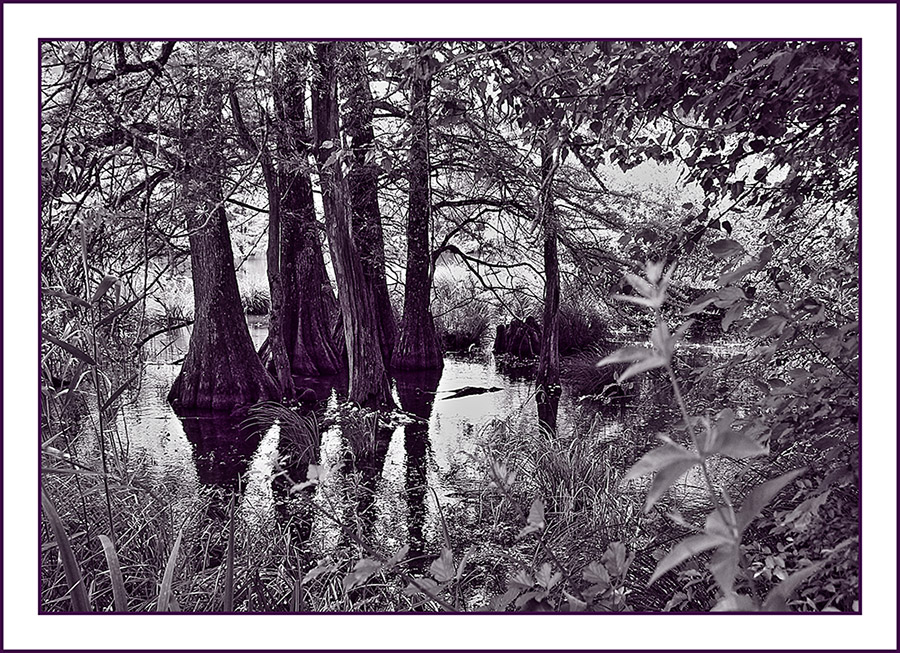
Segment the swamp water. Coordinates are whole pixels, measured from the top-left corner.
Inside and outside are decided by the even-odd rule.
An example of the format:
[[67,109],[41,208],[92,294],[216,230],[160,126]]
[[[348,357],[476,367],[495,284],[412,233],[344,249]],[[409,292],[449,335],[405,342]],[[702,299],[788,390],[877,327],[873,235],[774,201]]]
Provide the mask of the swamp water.
[[[353,509],[346,505],[347,497],[355,498],[366,514],[366,530],[382,544],[394,549],[411,540],[418,540],[421,549],[439,553],[443,538],[442,513],[483,490],[488,484],[483,454],[493,429],[505,428],[521,437],[537,437],[536,391],[528,367],[507,369],[489,353],[446,358],[441,372],[397,375],[392,391],[399,410],[383,416],[378,426],[371,422],[356,423],[341,397],[346,391],[339,380],[296,380],[316,393],[318,401],[305,403],[294,412],[315,421],[322,441],[315,462],[321,465],[320,498],[340,513]],[[180,512],[190,511],[204,488],[237,493],[242,521],[264,528],[292,514],[283,507],[292,500],[285,490],[285,480],[275,478],[281,471],[297,482],[305,481],[306,469],[281,465],[296,452],[277,424],[263,429],[239,418],[177,415],[165,398],[179,370],[190,336],[186,327],[156,339],[154,362],[145,366],[138,391],[118,412],[115,431],[119,449],[126,454],[130,467],[139,466],[144,485],[162,489],[181,506]],[[623,426],[614,415],[598,420],[590,402],[577,401],[564,386],[559,408],[559,429],[562,434],[576,428],[603,429],[603,439],[615,439]],[[336,545],[339,532],[325,520],[315,519],[310,533]],[[248,326],[258,348],[268,334],[263,318],[249,317]],[[372,450],[358,459],[353,450],[360,437],[372,439]],[[351,428],[364,433],[344,433]]]
[[[320,439],[315,451],[298,462],[296,440],[276,423],[209,415],[177,415],[165,400],[189,344],[190,326],[159,336],[145,346],[146,361],[137,390],[127,392],[110,431],[130,479],[160,495],[171,509],[171,528],[193,523],[220,530],[225,526],[232,496],[246,549],[271,547],[278,550],[269,560],[278,560],[286,548],[303,556],[291,562],[305,571],[325,555],[352,561],[362,555],[347,532],[348,528],[387,555],[409,544],[408,569],[422,575],[448,540],[458,556],[473,542],[484,544],[482,554],[495,560],[504,557],[503,547],[516,546],[515,535],[522,526],[508,509],[502,529],[496,501],[483,502],[490,480],[486,451],[512,466],[522,479],[529,471],[507,457],[518,442],[548,437],[539,431],[532,364],[512,366],[486,352],[446,357],[441,372],[397,375],[392,390],[399,410],[375,422],[361,418],[346,405],[346,379],[298,380],[298,387],[313,390],[317,400],[298,407],[294,413],[314,424]],[[676,420],[671,402],[640,390],[640,406],[628,405],[622,413],[598,402],[577,397],[564,382],[558,410],[558,437],[566,445],[588,436],[599,465],[614,466],[613,484],[594,490],[608,498],[627,488],[639,513],[644,489],[639,482],[623,489],[617,481],[641,452],[655,445],[653,435]],[[303,492],[338,520],[313,511],[290,486],[305,481],[309,462],[319,464],[319,484]],[[98,460],[95,419],[85,418],[79,456],[84,460]],[[248,328],[257,349],[267,337],[266,317],[248,316]],[[203,552],[206,567],[222,563],[222,544]],[[693,494],[700,479],[686,478],[679,489],[683,500]],[[264,267],[250,265],[247,276],[264,276]],[[498,562],[496,573],[506,575]]]
[[[322,559],[334,560],[343,575],[365,554],[354,540],[360,538],[386,556],[407,545],[406,570],[423,576],[448,541],[457,558],[472,549],[478,578],[466,609],[478,609],[503,590],[512,561],[530,557],[534,542],[516,538],[524,523],[490,486],[488,453],[517,472],[517,500],[525,510],[537,495],[546,500],[550,524],[573,498],[572,509],[601,517],[600,550],[584,553],[597,560],[609,541],[625,541],[648,577],[653,568],[659,524],[637,528],[647,483],[620,481],[628,467],[657,443],[654,436],[678,421],[671,400],[646,378],[636,388],[636,397],[621,410],[578,396],[563,382],[556,436],[539,431],[532,365],[514,366],[485,352],[446,357],[441,372],[396,375],[392,389],[398,409],[374,421],[348,406],[340,379],[295,380],[316,394],[316,401],[293,408],[293,415],[315,426],[319,442],[311,456],[298,460],[297,437],[277,422],[217,415],[177,415],[165,400],[189,345],[189,326],[161,335],[145,347],[146,360],[137,389],[127,392],[112,424],[106,425],[131,483],[161,496],[171,533],[185,527],[185,544],[200,554],[191,587],[202,593],[203,582],[215,589],[223,567],[229,508],[233,497],[237,520],[236,553],[260,571],[261,587],[280,587],[280,596]],[[681,511],[705,504],[702,480],[689,474],[669,494]],[[77,453],[82,460],[99,460],[95,419],[85,415]],[[537,493],[538,457],[563,470]],[[248,327],[257,348],[267,337],[266,318],[248,317]],[[292,484],[305,482],[310,461],[320,466],[316,486],[293,493]],[[329,611],[348,610],[336,597],[323,608]],[[581,451],[570,468],[567,452]],[[370,607],[379,611],[401,609],[379,604]],[[326,511],[313,511],[309,498]],[[283,597],[267,605],[285,606]]]

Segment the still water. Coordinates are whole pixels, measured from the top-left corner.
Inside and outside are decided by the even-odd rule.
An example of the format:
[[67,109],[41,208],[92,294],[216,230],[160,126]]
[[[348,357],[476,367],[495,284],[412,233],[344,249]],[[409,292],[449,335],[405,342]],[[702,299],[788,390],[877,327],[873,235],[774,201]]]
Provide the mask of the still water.
[[[381,545],[393,550],[409,542],[412,556],[438,552],[445,536],[441,522],[448,511],[487,486],[484,464],[475,464],[497,421],[503,421],[511,432],[525,434],[537,432],[537,415],[533,380],[527,369],[507,369],[488,352],[463,357],[447,357],[441,373],[397,375],[393,389],[398,409],[376,429],[374,450],[363,460],[355,460],[345,431],[347,410],[340,381],[308,381],[319,401],[298,411],[315,419],[322,435],[317,460],[322,472],[316,498],[342,517],[363,518],[362,530]],[[294,481],[305,481],[306,465],[299,468],[283,465],[292,447],[277,425],[257,430],[238,420],[221,417],[176,415],[165,399],[189,345],[189,326],[155,339],[136,394],[119,410],[115,430],[121,452],[146,485],[166,491],[178,518],[186,518],[200,504],[200,496],[209,489],[238,494],[237,508],[244,524],[264,530],[292,517],[290,483],[276,477],[287,472]],[[320,550],[340,546],[341,532],[327,520],[317,517],[305,534]],[[564,388],[559,411],[560,431],[572,429],[583,413],[594,413]],[[257,348],[267,336],[265,318],[248,317],[248,326]],[[621,426],[612,418],[601,425],[612,434]]]

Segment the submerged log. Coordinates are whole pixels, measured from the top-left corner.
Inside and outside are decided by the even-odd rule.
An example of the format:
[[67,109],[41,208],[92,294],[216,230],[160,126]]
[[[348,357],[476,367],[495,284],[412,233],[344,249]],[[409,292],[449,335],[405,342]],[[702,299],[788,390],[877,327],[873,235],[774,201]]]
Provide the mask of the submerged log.
[[467,386],[456,390],[446,397],[441,398],[445,400],[466,397],[501,391],[503,388],[495,387],[486,388],[482,387]]

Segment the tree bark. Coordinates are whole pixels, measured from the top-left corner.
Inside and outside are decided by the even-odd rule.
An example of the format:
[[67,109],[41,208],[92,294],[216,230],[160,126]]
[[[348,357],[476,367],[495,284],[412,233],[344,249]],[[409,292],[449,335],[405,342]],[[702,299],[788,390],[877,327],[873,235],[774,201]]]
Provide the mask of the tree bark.
[[558,253],[557,218],[555,214],[552,187],[555,170],[554,153],[547,144],[541,147],[541,185],[539,191],[539,217],[543,230],[543,251],[545,278],[542,336],[536,382],[538,387],[537,400],[539,421],[552,431],[556,431],[559,396],[560,392],[559,351],[559,323],[560,279]]
[[221,185],[225,167],[220,119],[224,94],[220,83],[205,79],[188,107],[189,128],[183,138],[185,168],[180,174],[184,205],[187,211],[194,297],[195,320],[187,354],[179,374],[169,392],[168,400],[176,408],[193,409],[230,410],[239,405],[279,398],[279,390],[263,366],[252,343],[241,305]]
[[342,369],[342,355],[332,336],[332,327],[337,311],[337,302],[326,270],[315,212],[309,165],[309,139],[306,124],[306,77],[307,53],[305,44],[290,44],[285,59],[284,81],[276,89],[276,107],[282,118],[279,137],[282,234],[282,275],[291,291],[285,293],[285,338],[293,372],[301,376],[334,375]]
[[229,95],[233,118],[241,141],[250,152],[259,155],[268,200],[269,218],[267,252],[267,275],[270,291],[269,329],[268,340],[275,377],[280,387],[282,397],[292,399],[295,393],[290,364],[284,333],[286,318],[284,311],[285,295],[281,265],[282,257],[281,192],[274,163],[265,141],[261,146],[255,142],[244,121],[237,94],[232,90]]
[[360,255],[364,274],[371,288],[377,311],[378,333],[382,354],[385,361],[390,361],[397,337],[397,327],[387,286],[382,223],[377,191],[380,166],[366,160],[366,155],[370,153],[374,141],[372,97],[361,44],[351,43],[345,46],[344,55],[343,78],[346,84],[346,99],[343,117],[344,132],[349,138],[350,146],[354,156],[347,178],[352,216],[353,237]]
[[417,61],[412,75],[410,120],[411,126],[409,160],[409,204],[407,224],[407,256],[404,309],[400,327],[400,335],[391,363],[395,369],[408,370],[441,369],[444,364],[430,308],[431,281],[432,277],[429,232],[431,209],[429,185],[428,136],[428,102],[430,91],[430,62],[422,53],[422,45],[417,45]]
[[350,216],[346,184],[341,167],[335,57],[337,44],[330,42],[315,44],[315,64],[318,82],[313,85],[312,101],[314,138],[328,234],[337,283],[349,366],[349,400],[373,408],[394,407],[378,340],[375,307],[351,233]]

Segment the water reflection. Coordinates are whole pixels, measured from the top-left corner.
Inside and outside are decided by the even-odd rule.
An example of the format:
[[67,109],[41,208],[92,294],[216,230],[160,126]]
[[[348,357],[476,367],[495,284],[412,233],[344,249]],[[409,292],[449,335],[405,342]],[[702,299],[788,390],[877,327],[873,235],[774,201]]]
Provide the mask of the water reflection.
[[[309,492],[351,531],[389,552],[409,543],[409,559],[424,572],[444,541],[440,515],[450,509],[469,511],[465,497],[473,496],[485,481],[481,468],[471,462],[500,420],[524,436],[537,428],[536,389],[530,365],[511,365],[488,356],[448,357],[442,372],[396,374],[396,400],[405,417],[367,415],[346,405],[346,377],[295,379],[298,388],[307,389],[317,397],[294,409],[294,416],[312,419],[321,433],[313,453],[303,453],[290,429],[263,424],[247,425],[242,418],[219,414],[175,414],[165,401],[166,391],[177,373],[177,364],[147,365],[135,403],[126,405],[120,417],[132,454],[140,452],[154,482],[193,502],[200,497],[199,486],[217,490],[202,492],[209,516],[224,523],[230,498],[236,494],[239,517],[270,541],[287,533],[303,560],[346,546],[356,546],[350,537],[327,518],[312,513],[308,500],[290,492],[292,481],[304,482],[309,464],[320,464],[325,472],[322,484]],[[575,400],[566,388],[549,406],[557,423],[560,432],[572,430],[581,413],[597,414],[597,408]],[[160,338],[166,357],[178,358],[187,344],[186,329]]]
[[425,502],[427,489],[427,464],[430,454],[429,425],[436,392],[441,378],[441,369],[414,373],[395,373],[397,393],[401,408],[416,418],[403,427],[406,456],[406,467],[404,481],[404,492],[407,504],[407,527],[409,550],[409,559],[414,571],[421,572],[425,562],[425,526],[427,511]]
[[393,429],[380,420],[377,413],[361,410],[352,410],[341,413],[339,425],[346,444],[342,470],[350,483],[351,491],[351,500],[346,507],[345,523],[355,523],[358,532],[366,536],[374,535],[377,521],[377,508],[376,501],[378,489],[391,439]]
[[187,439],[193,446],[193,458],[199,479],[202,484],[216,486],[236,491],[240,489],[242,476],[247,471],[249,463],[261,440],[261,431],[243,425],[243,419],[215,413],[186,413],[178,415]]

